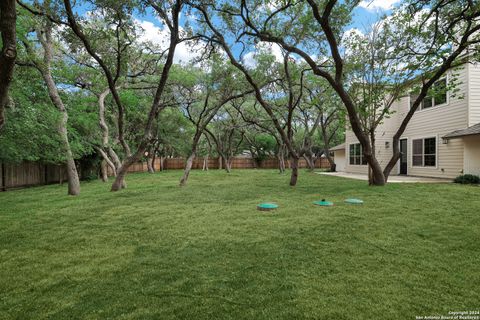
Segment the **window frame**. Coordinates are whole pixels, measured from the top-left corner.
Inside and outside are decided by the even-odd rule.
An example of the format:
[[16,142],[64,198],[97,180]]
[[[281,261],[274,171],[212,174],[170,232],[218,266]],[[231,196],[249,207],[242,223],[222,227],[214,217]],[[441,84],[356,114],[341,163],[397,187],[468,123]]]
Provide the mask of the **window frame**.
[[[367,165],[366,159],[365,158],[363,154],[363,148],[361,144],[359,143],[351,143],[350,142],[348,151],[349,158],[349,162],[348,160],[349,165],[359,166],[363,165]],[[352,146],[353,148],[353,154],[352,151]],[[353,158],[353,162],[352,164],[352,160]]]
[[[426,136],[424,137],[416,137],[411,139],[411,158],[410,156],[411,164],[412,168],[427,168],[437,169],[438,167],[438,136]],[[429,140],[427,139],[434,139],[435,143],[435,145],[434,149],[435,153],[434,154],[430,153],[429,154],[425,154],[425,140]],[[422,150],[421,154],[415,153],[414,152],[414,142],[419,140],[422,141]],[[427,156],[431,156],[433,155],[435,160],[435,164],[433,165],[425,165],[425,157]],[[421,165],[415,164],[414,159],[417,156],[421,156],[422,161]]]
[[[435,86],[437,83],[441,81],[445,81],[445,85],[447,89],[445,93],[445,102],[440,104],[435,104],[435,99],[434,97],[430,97],[432,104],[430,107],[424,108],[424,100],[428,98],[428,96],[424,98],[420,104],[416,112],[433,109],[437,107],[442,107],[450,104],[450,93],[448,89],[449,81],[449,76],[447,75],[442,77],[435,82],[433,86]],[[410,92],[408,96],[409,102],[409,109],[413,108],[412,107],[412,93]]]

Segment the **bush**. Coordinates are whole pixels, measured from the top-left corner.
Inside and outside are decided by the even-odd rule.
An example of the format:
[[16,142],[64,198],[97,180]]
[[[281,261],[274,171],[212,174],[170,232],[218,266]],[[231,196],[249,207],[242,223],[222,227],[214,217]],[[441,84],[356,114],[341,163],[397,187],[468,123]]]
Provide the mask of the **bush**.
[[480,182],[480,177],[475,175],[469,174],[465,174],[457,177],[454,180],[455,183],[466,184],[479,184]]
[[90,182],[88,181],[93,181],[98,179],[98,175],[95,173],[90,173],[84,176],[82,174],[81,179],[81,181]]

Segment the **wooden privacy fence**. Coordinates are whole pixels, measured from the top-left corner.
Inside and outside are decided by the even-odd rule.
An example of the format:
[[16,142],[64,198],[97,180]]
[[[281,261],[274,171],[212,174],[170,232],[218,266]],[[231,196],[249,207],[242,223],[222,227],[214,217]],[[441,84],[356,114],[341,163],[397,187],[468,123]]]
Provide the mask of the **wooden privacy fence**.
[[[66,173],[64,166],[60,165],[43,164],[34,162],[25,162],[20,164],[0,164],[0,191],[5,191],[9,189],[13,189],[39,185],[43,185],[63,182],[67,180]],[[237,157],[232,159],[232,169],[252,169],[256,168],[267,169],[274,169],[278,168],[278,159],[274,158],[267,159],[258,164],[251,158]],[[163,159],[163,167],[161,166],[162,160],[157,158],[154,164],[155,171],[167,170],[184,169],[185,158],[167,158]],[[148,169],[146,162],[140,162],[131,166],[128,171],[131,172],[146,172]],[[208,169],[218,169],[221,163],[218,158],[208,158]],[[328,159],[321,158],[316,161],[316,168],[329,168]],[[203,169],[204,158],[196,158],[193,163],[192,169]],[[299,162],[299,168],[306,168],[308,163],[302,158]],[[285,165],[289,167],[288,160]],[[226,166],[223,162],[222,167]]]
[[[232,161],[231,169],[252,169],[256,168],[265,169],[274,169],[278,168],[278,159],[274,158],[269,158],[264,160],[257,164],[255,160],[251,158],[241,157],[235,157]],[[167,158],[163,159],[163,168],[162,165],[162,160],[156,157],[154,165],[154,169],[158,171],[162,170],[179,169],[183,169],[185,164],[185,158]],[[140,162],[133,165],[129,168],[129,172],[146,172],[148,169],[146,162]],[[219,169],[221,163],[218,158],[208,158],[208,169]],[[316,161],[315,166],[317,168],[330,168],[327,158],[321,158]],[[193,162],[192,169],[203,169],[204,158],[196,158]],[[304,159],[300,159],[299,164],[299,168],[307,168],[307,163]],[[289,167],[289,163],[287,160],[286,163],[287,168]],[[224,168],[226,164],[222,163],[222,168]]]
[[66,180],[66,174],[64,166],[60,165],[44,164],[33,162],[24,162],[20,164],[0,164],[0,191],[5,191],[8,189],[12,189],[38,185],[44,185],[54,183],[58,183]]

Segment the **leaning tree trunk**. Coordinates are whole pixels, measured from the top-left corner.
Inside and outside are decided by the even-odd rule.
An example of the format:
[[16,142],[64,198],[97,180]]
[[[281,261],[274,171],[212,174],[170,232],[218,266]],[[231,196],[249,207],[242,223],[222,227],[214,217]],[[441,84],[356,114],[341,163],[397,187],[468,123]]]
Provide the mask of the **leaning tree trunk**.
[[336,164],[333,158],[331,157],[330,152],[328,149],[324,153],[329,163],[330,167],[330,172],[336,172]]
[[315,169],[315,162],[311,153],[308,153],[304,155],[304,158],[306,162],[308,167],[308,171],[309,171],[313,172]]
[[113,172],[113,176],[116,176],[117,169],[122,165],[117,155],[109,145],[109,129],[107,124],[105,120],[105,97],[109,94],[110,90],[108,88],[98,95],[99,117],[99,126],[102,133],[102,146],[96,149],[101,155]]
[[130,156],[125,159],[120,167],[117,171],[117,175],[111,187],[111,191],[118,191],[126,187],[125,177],[128,171],[128,170],[132,165],[140,160],[145,149],[144,147],[139,147],[139,148],[136,153]]
[[[108,165],[111,168],[113,176],[116,176],[116,170],[117,168],[113,162],[108,156],[105,151],[102,148],[96,147],[95,148],[100,155],[102,156],[103,160],[107,166]],[[105,179],[104,183],[106,181]]]
[[2,128],[5,122],[5,108],[8,102],[8,90],[13,77],[13,73],[17,54],[16,47],[16,0],[2,0],[0,3],[0,30],[3,47],[1,48],[0,59],[0,129]]
[[187,182],[195,157],[195,151],[190,154],[190,155],[187,159],[186,164],[184,169],[184,173],[180,181],[180,186],[185,186]]
[[380,186],[381,186],[385,185],[386,181],[381,167],[378,161],[375,157],[369,156],[367,156],[367,161],[369,164],[370,169],[371,167],[371,185]]
[[61,119],[58,126],[58,131],[61,137],[61,138],[66,159],[66,165],[68,184],[68,195],[76,195],[80,194],[80,184],[77,170],[69,142],[67,130],[66,125],[67,125],[68,117],[66,110],[63,109]]
[[185,186],[187,182],[193,163],[194,160],[196,156],[198,145],[199,142],[202,134],[202,132],[197,126],[197,130],[193,139],[192,143],[190,156],[188,158],[185,165],[184,172],[184,173],[180,181],[180,186]]
[[298,176],[298,168],[299,158],[297,157],[292,156],[291,159],[291,173],[290,186],[294,186],[297,184]]
[[80,184],[77,170],[69,142],[67,128],[68,116],[67,111],[59,94],[55,83],[51,73],[51,63],[53,56],[53,46],[51,25],[48,25],[44,31],[44,34],[37,33],[44,50],[44,55],[43,64],[38,68],[41,72],[49,94],[50,99],[61,115],[57,128],[59,134],[61,139],[64,156],[66,160],[66,166],[68,182],[68,195],[78,195],[80,192]]

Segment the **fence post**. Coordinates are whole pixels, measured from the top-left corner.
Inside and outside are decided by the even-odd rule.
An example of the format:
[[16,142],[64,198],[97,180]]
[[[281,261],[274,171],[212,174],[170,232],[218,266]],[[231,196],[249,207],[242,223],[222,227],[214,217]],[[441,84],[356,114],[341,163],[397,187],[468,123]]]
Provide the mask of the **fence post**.
[[1,190],[3,191],[7,191],[6,184],[6,170],[5,165],[2,161],[1,166]]

